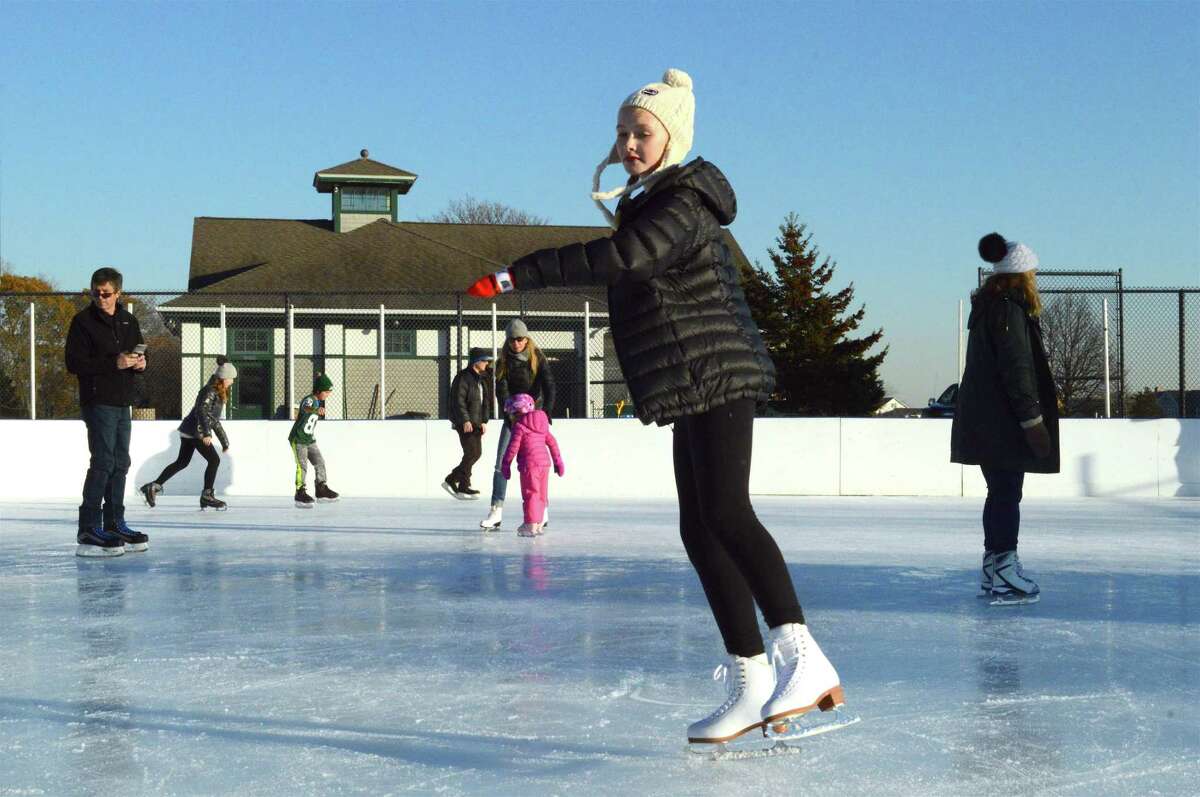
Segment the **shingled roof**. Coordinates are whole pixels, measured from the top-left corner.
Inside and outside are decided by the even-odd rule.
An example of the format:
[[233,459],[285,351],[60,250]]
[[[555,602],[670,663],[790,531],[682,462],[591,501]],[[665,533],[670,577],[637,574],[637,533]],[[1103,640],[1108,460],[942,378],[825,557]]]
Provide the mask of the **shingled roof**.
[[[612,233],[607,226],[501,225],[377,221],[348,233],[335,233],[329,220],[282,220],[197,217],[194,223],[188,294],[163,305],[175,307],[257,303],[248,297],[244,302],[209,294],[277,292],[330,294],[303,299],[297,296],[293,304],[337,307],[362,305],[366,297],[343,297],[335,294],[400,292],[459,294],[476,278],[535,250],[584,242]],[[746,265],[746,257],[730,233],[724,234],[738,264]],[[600,287],[576,291],[594,301],[604,303],[605,290]],[[465,296],[464,307],[475,305],[491,305]],[[504,296],[498,306],[512,303],[513,296]]]
[[363,183],[393,185],[399,188],[400,192],[406,194],[417,177],[416,174],[370,159],[367,150],[363,150],[360,158],[335,166],[320,170],[314,174],[313,185],[320,193],[329,193],[335,185],[349,183]]

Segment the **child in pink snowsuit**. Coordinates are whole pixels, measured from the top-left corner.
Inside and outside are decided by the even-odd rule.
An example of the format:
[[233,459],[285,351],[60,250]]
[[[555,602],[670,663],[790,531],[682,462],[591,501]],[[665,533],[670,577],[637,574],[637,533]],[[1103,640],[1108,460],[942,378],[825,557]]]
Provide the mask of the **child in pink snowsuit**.
[[507,479],[511,479],[511,462],[516,458],[521,476],[521,487],[524,509],[524,522],[518,529],[518,536],[536,536],[541,534],[548,493],[548,474],[552,463],[556,473],[562,478],[565,470],[557,442],[549,429],[549,419],[544,411],[537,409],[532,395],[522,393],[511,396],[505,403],[504,411],[518,417],[512,428],[512,437],[502,460],[502,474]]

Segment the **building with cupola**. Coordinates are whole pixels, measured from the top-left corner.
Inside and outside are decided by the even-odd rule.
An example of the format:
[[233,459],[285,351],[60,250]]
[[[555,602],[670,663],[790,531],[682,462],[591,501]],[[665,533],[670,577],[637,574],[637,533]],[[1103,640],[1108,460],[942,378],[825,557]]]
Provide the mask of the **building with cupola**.
[[[201,216],[194,219],[187,294],[159,305],[159,310],[181,337],[181,404],[188,407],[222,355],[234,363],[239,373],[228,410],[230,418],[286,418],[309,390],[315,373],[327,373],[337,386],[326,410],[328,419],[447,418],[447,388],[472,347],[499,348],[509,319],[524,317],[538,346],[545,352],[559,387],[555,417],[598,417],[629,414],[626,391],[607,333],[606,289],[602,286],[569,291],[517,292],[482,301],[463,292],[476,278],[535,250],[589,241],[612,233],[608,226],[462,224],[405,220],[402,205],[419,175],[372,159],[364,148],[356,159],[314,172],[311,187],[330,198],[330,216],[320,219],[274,219]],[[727,232],[734,258],[745,265],[745,255]]]

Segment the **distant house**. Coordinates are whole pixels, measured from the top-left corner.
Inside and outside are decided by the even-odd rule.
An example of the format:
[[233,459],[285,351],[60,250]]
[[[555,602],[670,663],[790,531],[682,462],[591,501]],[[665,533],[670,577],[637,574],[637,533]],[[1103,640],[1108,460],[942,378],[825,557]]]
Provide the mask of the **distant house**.
[[883,401],[871,414],[878,416],[887,415],[895,413],[896,411],[908,409],[907,405],[894,396],[886,396]]
[[[181,399],[185,408],[216,363],[217,354],[228,356],[239,370],[230,406],[231,418],[285,417],[308,390],[314,372],[326,372],[338,387],[327,411],[330,418],[447,417],[446,388],[471,347],[501,345],[504,325],[513,317],[524,316],[539,346],[546,352],[561,388],[554,415],[587,418],[613,414],[617,402],[628,397],[607,331],[607,291],[602,285],[563,292],[512,293],[485,302],[462,293],[474,279],[537,249],[585,242],[612,233],[607,226],[449,224],[401,221],[399,207],[418,175],[372,160],[364,149],[358,159],[316,172],[312,185],[331,197],[331,218],[312,220],[197,217],[194,224],[187,294],[158,306],[180,335],[182,351]],[[740,265],[749,265],[736,241],[727,233],[727,243]]]

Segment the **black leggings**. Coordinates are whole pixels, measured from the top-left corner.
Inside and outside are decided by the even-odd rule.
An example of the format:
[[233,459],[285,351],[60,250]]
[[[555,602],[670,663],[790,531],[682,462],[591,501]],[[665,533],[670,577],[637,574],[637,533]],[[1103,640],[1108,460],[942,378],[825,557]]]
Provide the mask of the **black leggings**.
[[748,496],[755,403],[749,398],[721,406],[699,415],[687,416],[675,422],[673,454],[680,515],[680,532],[687,554],[698,575],[728,652],[747,657],[765,652],[754,604],[759,606],[769,627],[805,621],[784,559],[775,541],[756,517]]
[[987,485],[988,492],[983,511],[984,543],[986,551],[1004,552],[1017,550],[1020,520],[1020,506],[1023,490],[1024,472],[985,466],[980,466]]
[[206,445],[197,438],[181,437],[181,445],[179,453],[175,461],[166,466],[155,482],[160,485],[164,484],[172,477],[185,468],[190,462],[194,451],[198,451],[207,461],[204,477],[204,489],[212,490],[220,462],[220,458],[214,446]]

